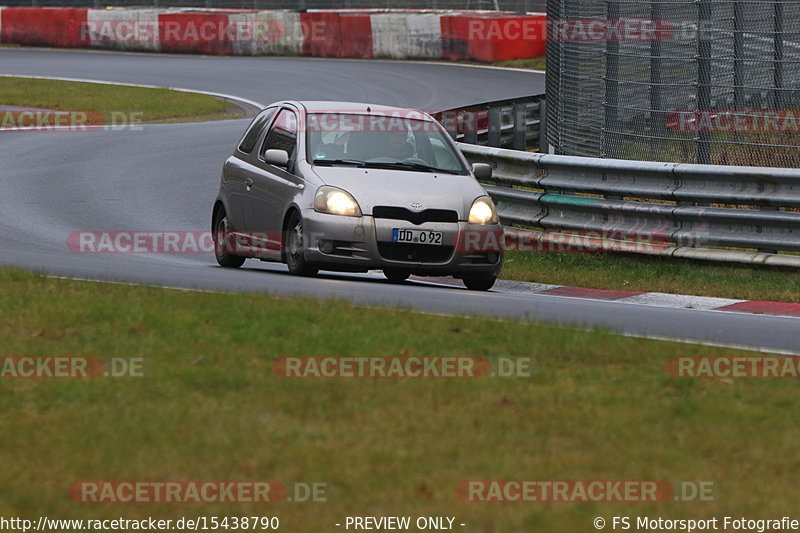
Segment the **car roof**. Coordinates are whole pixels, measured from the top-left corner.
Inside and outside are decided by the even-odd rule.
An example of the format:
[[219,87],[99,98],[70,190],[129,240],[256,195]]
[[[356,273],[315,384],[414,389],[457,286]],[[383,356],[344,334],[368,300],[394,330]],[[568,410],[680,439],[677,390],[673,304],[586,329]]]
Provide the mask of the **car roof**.
[[292,103],[300,107],[304,107],[308,113],[339,113],[362,114],[402,114],[411,111],[416,111],[414,119],[431,120],[427,113],[414,109],[355,102],[329,101],[295,101],[286,103]]

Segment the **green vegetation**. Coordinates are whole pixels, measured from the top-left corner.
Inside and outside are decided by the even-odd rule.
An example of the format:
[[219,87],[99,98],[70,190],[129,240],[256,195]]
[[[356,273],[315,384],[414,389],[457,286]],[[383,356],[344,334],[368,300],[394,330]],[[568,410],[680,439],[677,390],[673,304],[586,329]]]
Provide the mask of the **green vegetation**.
[[9,77],[0,77],[0,106],[10,106],[65,111],[80,111],[88,113],[86,124],[109,124],[113,113],[124,113],[127,117],[147,123],[158,122],[179,122],[202,121],[244,117],[243,110],[229,102],[207,95],[160,89],[78,82]]
[[537,58],[515,59],[496,62],[492,65],[510,68],[516,68],[546,71],[546,57],[539,57]]
[[[794,506],[796,441],[800,440],[800,415],[794,405],[798,384],[791,380],[688,380],[669,377],[664,370],[668,358],[681,355],[729,355],[732,351],[521,323],[415,314],[407,311],[358,308],[344,302],[271,298],[263,294],[214,294],[51,279],[14,270],[0,270],[0,343],[6,356],[72,355],[145,358],[145,377],[62,380],[0,379],[0,516],[86,518],[277,515],[285,532],[336,531],[346,515],[450,515],[473,531],[592,531],[595,516],[649,515],[670,518],[702,518],[721,514],[779,518]],[[462,355],[535,359],[534,377],[433,380],[279,379],[271,371],[275,358],[289,355]],[[69,499],[68,486],[81,480],[244,480],[328,482],[327,503],[235,504],[78,504]],[[699,480],[714,482],[715,501],[687,503],[465,503],[456,498],[458,482],[470,479],[558,479]]]
[[742,299],[800,302],[800,273],[796,270],[729,264],[709,263],[680,259],[629,254],[595,253],[555,253],[508,253],[502,274],[503,278],[515,280],[603,289],[657,292]]

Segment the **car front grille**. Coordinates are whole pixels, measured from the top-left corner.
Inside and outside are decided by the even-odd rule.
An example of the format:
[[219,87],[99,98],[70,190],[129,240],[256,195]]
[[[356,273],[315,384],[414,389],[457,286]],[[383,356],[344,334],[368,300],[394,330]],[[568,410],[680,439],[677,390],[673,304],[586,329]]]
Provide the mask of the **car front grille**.
[[404,220],[417,225],[428,222],[438,222],[453,223],[458,222],[458,213],[452,210],[436,209],[427,209],[417,212],[402,207],[388,206],[377,206],[373,208],[372,213],[374,218],[383,219]]
[[453,253],[453,246],[437,246],[406,243],[378,242],[378,249],[379,253],[383,259],[394,261],[414,262],[425,263],[445,263],[450,259]]

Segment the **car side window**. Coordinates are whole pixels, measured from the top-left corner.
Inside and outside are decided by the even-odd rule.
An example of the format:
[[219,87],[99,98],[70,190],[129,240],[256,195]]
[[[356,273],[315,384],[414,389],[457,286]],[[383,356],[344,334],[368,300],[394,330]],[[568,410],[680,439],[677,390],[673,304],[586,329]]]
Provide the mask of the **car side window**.
[[297,117],[295,113],[286,109],[282,109],[274,121],[272,126],[265,139],[259,154],[263,158],[267,149],[275,149],[284,150],[288,153],[290,161],[293,157],[297,142]]
[[252,122],[249,128],[243,137],[239,145],[239,150],[244,153],[248,154],[252,152],[261,133],[268,124],[273,115],[275,114],[276,108],[269,108],[260,113]]

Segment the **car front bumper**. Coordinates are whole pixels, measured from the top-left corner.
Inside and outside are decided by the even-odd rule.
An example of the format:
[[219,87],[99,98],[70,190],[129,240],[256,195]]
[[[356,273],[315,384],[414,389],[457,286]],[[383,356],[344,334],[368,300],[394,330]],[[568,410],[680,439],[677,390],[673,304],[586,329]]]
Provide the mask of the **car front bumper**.
[[[471,277],[496,276],[502,268],[502,229],[501,225],[479,226],[462,222],[454,223],[426,222],[418,225],[402,220],[375,218],[371,216],[351,217],[320,213],[310,209],[303,212],[306,261],[322,269],[353,271],[365,271],[373,269],[403,271],[418,275],[452,275],[456,277]],[[393,229],[404,229],[442,232],[442,245],[392,243],[392,233]]]

